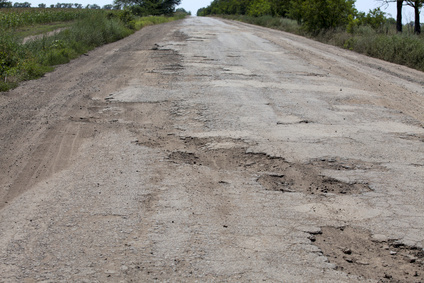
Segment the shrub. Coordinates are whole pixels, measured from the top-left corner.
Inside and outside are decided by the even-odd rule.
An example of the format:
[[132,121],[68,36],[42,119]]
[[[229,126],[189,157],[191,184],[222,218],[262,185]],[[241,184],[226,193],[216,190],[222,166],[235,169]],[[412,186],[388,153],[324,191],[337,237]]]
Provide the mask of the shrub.
[[247,13],[249,16],[258,17],[266,15],[271,15],[272,11],[271,10],[271,5],[268,1],[264,0],[254,0],[248,7],[247,9]]

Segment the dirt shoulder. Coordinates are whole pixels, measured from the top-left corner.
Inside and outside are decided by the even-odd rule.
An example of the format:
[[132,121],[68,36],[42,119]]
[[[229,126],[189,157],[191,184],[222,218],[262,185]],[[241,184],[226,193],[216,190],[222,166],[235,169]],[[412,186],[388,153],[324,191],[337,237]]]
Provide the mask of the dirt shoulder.
[[57,34],[66,29],[67,29],[66,27],[64,28],[59,28],[49,32],[41,34],[34,35],[32,36],[28,36],[24,38],[22,42],[24,44],[30,41],[43,38],[44,37],[49,37]]
[[24,281],[220,281],[355,282],[359,281],[414,282],[423,280],[424,211],[422,195],[424,179],[424,105],[422,73],[281,32],[223,20],[191,17],[182,21],[148,27],[123,40],[97,49],[57,69],[39,80],[28,82],[0,97],[0,272],[5,282]]

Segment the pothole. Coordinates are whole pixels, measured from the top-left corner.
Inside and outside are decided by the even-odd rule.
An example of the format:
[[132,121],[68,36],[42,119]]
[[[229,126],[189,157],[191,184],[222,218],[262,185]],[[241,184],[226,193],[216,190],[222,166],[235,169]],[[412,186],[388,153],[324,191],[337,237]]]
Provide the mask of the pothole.
[[264,187],[269,190],[285,192],[302,192],[308,194],[318,194],[318,195],[331,193],[336,194],[359,194],[370,190],[367,184],[354,183],[350,184],[328,177],[317,175],[306,167],[302,168],[298,168],[301,166],[295,166],[295,168],[289,170],[283,175],[277,175],[273,174],[269,175],[262,175],[257,181]]
[[[169,154],[169,159],[176,163],[183,163],[191,165],[207,166],[217,170],[243,171],[257,177],[257,182],[263,186],[266,190],[275,191],[280,191],[284,193],[293,192],[301,192],[307,194],[312,194],[323,195],[331,193],[336,194],[356,194],[371,191],[367,183],[349,183],[321,175],[320,172],[321,167],[314,163],[310,164],[292,163],[288,162],[283,158],[270,156],[263,153],[253,153],[247,152],[247,145],[240,141],[232,141],[235,146],[228,146],[231,142],[222,140],[218,142],[216,139],[204,139],[192,138],[184,140],[187,150],[183,151],[175,151]],[[210,144],[221,144],[221,148]]]
[[310,161],[310,165],[318,166],[322,168],[336,170],[371,170],[369,169],[388,170],[384,166],[375,163],[367,162],[360,160],[343,158],[335,157],[330,157],[326,158],[314,159]]
[[180,64],[172,64],[168,65],[162,68],[162,70],[180,70],[184,69],[184,66]]
[[414,134],[408,134],[404,135],[399,135],[399,138],[406,140],[415,141],[424,142],[424,135]]
[[372,235],[369,231],[362,229],[348,226],[346,227],[323,227],[319,233],[311,233],[310,240],[322,251],[323,255],[327,257],[330,262],[336,264],[336,269],[341,271],[367,279],[376,280],[379,282],[424,282],[424,251],[422,248],[407,246],[395,240],[391,240],[382,235]]

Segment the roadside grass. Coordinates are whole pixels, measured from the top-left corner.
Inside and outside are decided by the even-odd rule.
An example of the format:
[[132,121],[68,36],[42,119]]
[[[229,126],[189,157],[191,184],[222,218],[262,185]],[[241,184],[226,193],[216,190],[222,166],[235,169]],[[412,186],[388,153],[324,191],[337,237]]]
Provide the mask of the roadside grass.
[[102,11],[90,9],[74,9],[70,8],[66,9],[62,8],[4,8],[0,10],[0,27],[5,29],[18,28],[40,24],[45,24],[49,23],[58,22],[72,21],[83,18],[90,14],[102,12]]
[[[103,11],[95,13],[91,13],[85,17],[74,22],[64,30],[51,36],[46,36],[29,41],[24,44],[22,42],[23,36],[21,32],[16,32],[12,29],[4,30],[0,30],[0,91],[3,92],[16,87],[22,81],[39,78],[47,72],[52,71],[55,65],[66,63],[75,58],[99,46],[119,40],[131,34],[145,26],[167,22],[181,18],[182,17],[167,17],[161,16],[155,17],[137,18],[123,11]],[[47,29],[48,31],[53,27],[50,25]]]
[[37,24],[32,26],[28,26],[16,29],[15,32],[19,38],[23,38],[31,36],[43,34],[60,29],[67,28],[71,26],[76,22],[73,21],[71,22],[57,22],[46,24]]
[[372,57],[398,64],[407,66],[424,72],[424,34],[415,36],[409,28],[401,34],[397,34],[395,26],[387,25],[379,30],[375,30],[368,26],[364,26],[356,27],[350,34],[345,30],[339,29],[322,32],[315,36],[307,32],[294,20],[269,16],[255,17],[240,15],[227,15],[219,17],[227,19],[235,20],[261,26],[280,30],[307,37],[318,41],[347,49]]
[[140,29],[147,26],[165,23],[185,18],[185,14],[175,14],[175,15],[171,17],[155,16],[139,17],[135,22],[135,29],[139,30]]

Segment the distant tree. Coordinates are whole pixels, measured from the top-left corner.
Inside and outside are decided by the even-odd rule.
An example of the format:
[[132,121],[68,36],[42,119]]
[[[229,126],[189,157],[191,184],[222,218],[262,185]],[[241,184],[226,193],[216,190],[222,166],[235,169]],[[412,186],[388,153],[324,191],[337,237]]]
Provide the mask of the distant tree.
[[141,16],[146,15],[152,15],[171,14],[175,12],[175,7],[181,3],[181,0],[115,0],[113,5],[117,5],[126,7],[130,7],[133,13]]
[[52,4],[51,3],[50,8],[55,8],[55,6],[56,5]]
[[102,9],[108,10],[112,10],[113,9],[113,5],[109,4],[105,5],[104,5]]
[[277,16],[286,17],[290,7],[290,0],[266,0],[270,3],[271,7],[271,12],[273,16]]
[[29,8],[31,7],[31,3],[27,2],[21,3],[15,2],[17,3],[14,3],[13,7],[18,8]]
[[355,0],[291,0],[292,7],[289,13],[290,17],[295,17],[300,22],[301,22],[306,30],[313,33],[317,33],[322,30],[334,29],[340,27],[346,27],[349,22],[350,15],[356,15],[357,11],[354,6]]
[[181,0],[164,0],[159,2],[160,4],[159,6],[162,11],[165,14],[171,14],[175,12],[175,7],[181,4]]
[[416,34],[420,34],[421,32],[420,13],[420,11],[424,4],[424,0],[406,0],[406,4],[414,8],[415,19],[414,26],[414,33]]
[[191,15],[191,12],[189,11],[187,11],[183,8],[179,8],[174,11],[177,13],[189,15]]
[[203,8],[198,9],[197,13],[195,14],[198,16],[206,16],[205,11],[206,13],[206,8],[203,7]]
[[424,5],[424,0],[377,0],[383,3],[382,4],[387,6],[388,4],[396,2],[397,6],[397,24],[396,24],[398,32],[402,32],[402,9],[404,5],[412,6],[410,7],[414,8],[415,19],[414,26],[414,31],[416,34],[420,34],[421,32],[420,15],[420,11],[421,9]]
[[82,4],[76,3],[74,3],[74,7],[77,9],[82,9]]
[[381,2],[382,2],[382,6],[386,6],[386,7],[391,3],[395,3],[396,1],[397,9],[396,28],[397,32],[401,33],[403,28],[402,19],[402,9],[404,4],[404,0],[377,0]]
[[369,13],[362,18],[362,24],[365,25],[371,26],[372,28],[376,30],[381,29],[384,24],[385,24],[387,20],[386,17],[386,13],[382,11],[381,10],[380,8],[376,8],[374,9],[369,11]]
[[396,1],[397,5],[397,17],[396,22],[397,32],[403,33],[402,32],[402,27],[403,29],[402,20],[402,14],[403,0],[398,0]]
[[41,3],[37,6],[40,8],[46,8],[46,4],[42,3]]
[[56,8],[64,8],[69,9],[73,7],[75,5],[72,3],[57,3],[56,6]]
[[13,2],[8,2],[5,0],[0,0],[0,8],[11,8],[13,6],[12,3]]
[[303,15],[304,14],[303,11],[304,11],[303,6],[305,0],[291,0],[290,3],[290,8],[288,14],[289,18],[291,18],[295,20],[300,24],[302,23]]
[[96,9],[94,10],[101,9],[101,7],[100,6],[96,4],[92,4],[92,6],[91,4],[89,8],[92,9]]
[[251,16],[257,17],[266,15],[270,15],[272,14],[272,10],[271,5],[267,0],[255,0],[248,6],[247,10],[247,14]]

